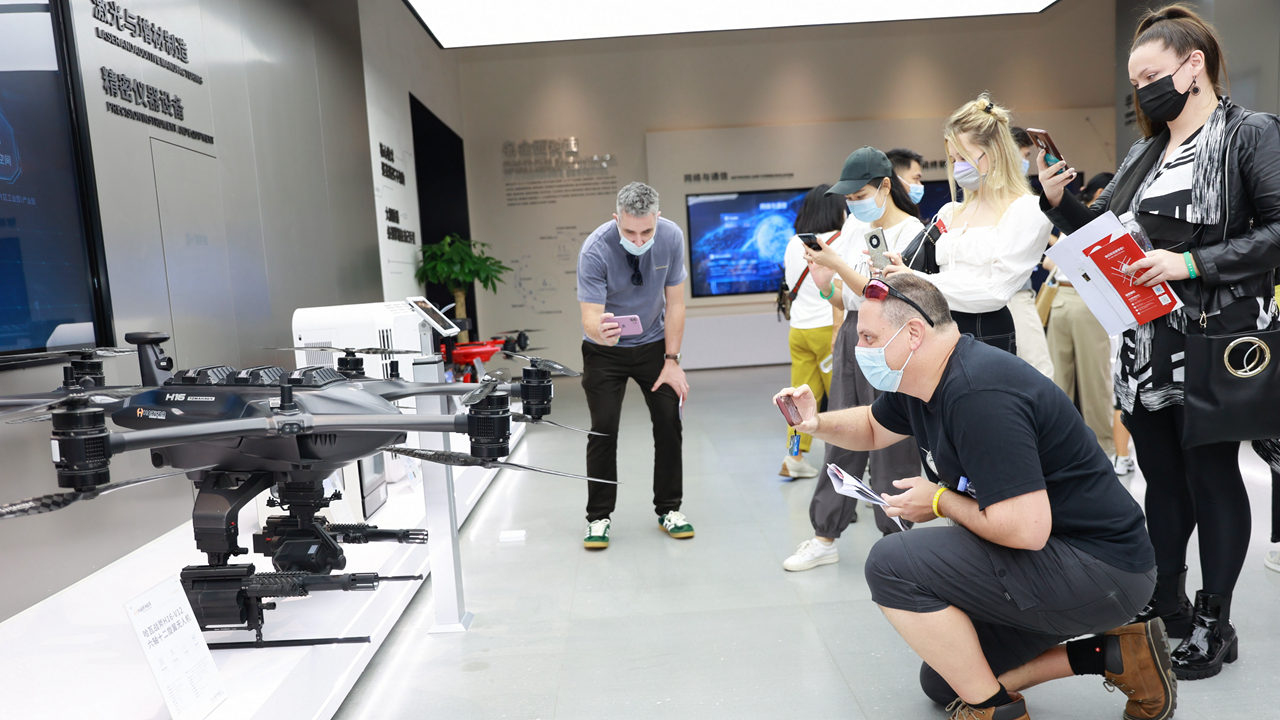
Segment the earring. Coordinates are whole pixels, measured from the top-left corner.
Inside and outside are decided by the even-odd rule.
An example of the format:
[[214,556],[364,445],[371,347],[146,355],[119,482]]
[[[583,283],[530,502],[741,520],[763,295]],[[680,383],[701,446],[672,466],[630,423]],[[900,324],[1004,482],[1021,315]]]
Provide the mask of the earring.
[[1199,95],[1201,91],[1197,84],[1195,76],[1193,79],[1191,89],[1191,95]]

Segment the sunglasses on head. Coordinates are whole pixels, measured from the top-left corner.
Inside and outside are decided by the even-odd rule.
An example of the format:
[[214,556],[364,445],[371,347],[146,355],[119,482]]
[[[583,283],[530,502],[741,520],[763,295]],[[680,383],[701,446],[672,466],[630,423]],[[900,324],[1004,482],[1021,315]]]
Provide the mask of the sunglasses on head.
[[906,303],[920,314],[930,327],[934,327],[935,323],[925,311],[915,302],[880,279],[871,279],[864,288],[863,293],[864,298],[872,300],[882,301],[891,296]]
[[631,284],[634,286],[642,286],[644,282],[643,276],[639,268],[640,257],[629,254],[628,253],[626,257],[628,263],[632,269]]

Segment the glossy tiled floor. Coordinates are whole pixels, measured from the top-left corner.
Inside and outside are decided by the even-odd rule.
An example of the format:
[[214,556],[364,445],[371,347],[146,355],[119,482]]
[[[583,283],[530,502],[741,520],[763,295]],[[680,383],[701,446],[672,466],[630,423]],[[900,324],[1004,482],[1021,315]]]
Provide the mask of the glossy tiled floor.
[[[690,372],[692,394],[686,406],[684,509],[698,531],[694,540],[674,541],[658,531],[649,486],[652,451],[646,411],[638,392],[630,391],[620,436],[623,486],[607,552],[586,552],[581,547],[585,493],[579,482],[546,476],[501,474],[461,532],[467,608],[476,614],[469,632],[431,635],[430,586],[426,585],[339,711],[337,718],[536,718],[565,720],[611,718],[909,718],[945,717],[917,689],[918,662],[871,603],[862,577],[862,560],[878,536],[867,511],[840,541],[841,562],[802,573],[785,573],[779,563],[811,532],[806,511],[814,480],[783,482],[776,474],[784,448],[784,428],[769,397],[787,382],[787,369],[780,367]],[[1254,506],[1253,543],[1236,596],[1234,618],[1242,638],[1240,659],[1217,678],[1180,684],[1178,719],[1275,718],[1280,695],[1280,575],[1265,569],[1260,558],[1268,547],[1270,480],[1261,462],[1246,450],[1241,457]],[[1100,678],[1069,678],[1027,691],[1031,716],[1037,720],[1120,718],[1124,696],[1104,691]],[[543,427],[533,429],[515,458],[533,464],[582,471],[585,441],[578,435]],[[572,381],[558,380],[554,418],[583,427],[588,423],[581,391]],[[524,542],[499,542],[505,530],[525,530]],[[1137,494],[1145,489],[1140,474],[1129,481]]]

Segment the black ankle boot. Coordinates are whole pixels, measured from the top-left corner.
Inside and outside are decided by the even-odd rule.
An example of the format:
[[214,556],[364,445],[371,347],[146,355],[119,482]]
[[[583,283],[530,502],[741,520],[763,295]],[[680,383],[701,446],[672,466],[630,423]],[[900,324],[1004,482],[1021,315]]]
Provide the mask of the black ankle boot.
[[1191,632],[1172,653],[1173,670],[1178,680],[1191,680],[1212,677],[1220,672],[1224,662],[1235,662],[1238,652],[1238,640],[1235,629],[1229,621],[1230,607],[1230,596],[1214,594],[1199,591],[1196,595]]
[[1184,565],[1180,573],[1158,574],[1156,583],[1151,600],[1147,604],[1131,622],[1147,622],[1160,616],[1164,622],[1167,634],[1172,637],[1186,637],[1190,632],[1192,623],[1193,609],[1185,591],[1186,569]]

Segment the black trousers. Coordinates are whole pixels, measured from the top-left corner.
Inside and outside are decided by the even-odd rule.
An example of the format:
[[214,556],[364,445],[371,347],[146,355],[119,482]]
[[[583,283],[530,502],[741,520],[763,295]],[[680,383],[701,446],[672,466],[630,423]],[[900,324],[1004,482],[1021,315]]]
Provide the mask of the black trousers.
[[971,334],[980,342],[1005,350],[1012,354],[1016,354],[1016,334],[1012,315],[1008,308],[1004,307],[994,311],[974,314],[952,311],[952,315],[961,334]]
[[[659,341],[635,347],[607,347],[584,341],[582,347],[584,369],[582,381],[591,418],[591,429],[605,436],[589,436],[587,443],[586,468],[588,476],[606,480],[618,480],[616,455],[621,411],[628,380],[633,379],[637,382],[648,406],[652,423],[655,460],[653,471],[653,498],[655,511],[659,516],[680,508],[682,499],[682,424],[677,393],[667,384],[650,391],[664,367],[665,341]],[[588,482],[587,521],[609,518],[616,505],[617,485]]]
[[1148,531],[1155,551],[1158,570],[1163,575],[1177,575],[1185,564],[1188,544],[1193,530],[1198,530],[1203,590],[1231,596],[1247,555],[1251,528],[1251,507],[1239,467],[1238,455],[1240,446],[1238,442],[1219,443],[1187,448],[1181,446],[1184,405],[1173,405],[1155,412],[1148,411],[1139,400],[1135,401],[1133,414],[1121,416],[1133,437],[1138,463],[1147,482],[1145,505]]

